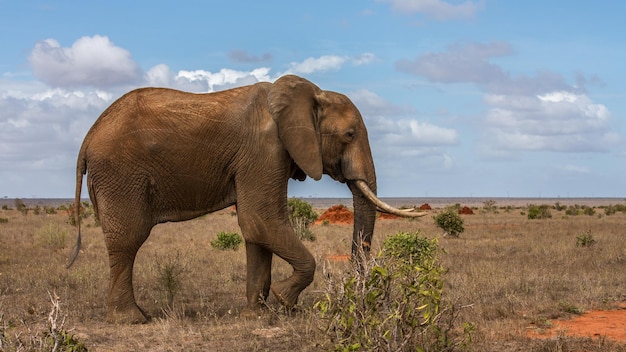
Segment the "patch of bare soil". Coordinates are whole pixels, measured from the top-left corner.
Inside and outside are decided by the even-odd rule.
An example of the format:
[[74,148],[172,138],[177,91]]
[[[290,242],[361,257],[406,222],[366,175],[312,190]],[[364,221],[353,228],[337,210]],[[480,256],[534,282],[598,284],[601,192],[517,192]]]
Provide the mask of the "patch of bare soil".
[[553,338],[561,335],[579,337],[606,339],[621,343],[626,343],[626,303],[621,303],[617,309],[613,310],[593,310],[568,320],[561,320],[553,321],[551,327],[542,329],[533,328],[528,331],[528,336],[536,338]]
[[422,210],[432,210],[432,207],[427,203],[425,203],[421,205],[419,209]]

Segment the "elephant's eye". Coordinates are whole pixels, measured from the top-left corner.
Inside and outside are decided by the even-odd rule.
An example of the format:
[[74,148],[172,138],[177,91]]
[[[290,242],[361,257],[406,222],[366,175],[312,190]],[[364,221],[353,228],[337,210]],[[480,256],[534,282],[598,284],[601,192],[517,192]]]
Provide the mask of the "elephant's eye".
[[347,142],[351,142],[355,139],[356,135],[356,131],[351,129],[346,132],[345,132],[344,136]]

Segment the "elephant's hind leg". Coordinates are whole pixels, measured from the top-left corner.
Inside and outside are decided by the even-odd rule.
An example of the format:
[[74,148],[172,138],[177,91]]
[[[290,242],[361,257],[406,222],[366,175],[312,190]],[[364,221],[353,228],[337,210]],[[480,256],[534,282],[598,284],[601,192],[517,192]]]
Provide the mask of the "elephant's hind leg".
[[[140,324],[148,322],[148,318],[141,308],[138,307],[135,300],[132,280],[134,261],[138,250],[142,243],[131,243],[127,242],[128,237],[122,237],[118,234],[105,233],[105,237],[109,256],[110,274],[110,283],[107,301],[107,321],[111,323]],[[147,236],[143,236],[144,240]]]

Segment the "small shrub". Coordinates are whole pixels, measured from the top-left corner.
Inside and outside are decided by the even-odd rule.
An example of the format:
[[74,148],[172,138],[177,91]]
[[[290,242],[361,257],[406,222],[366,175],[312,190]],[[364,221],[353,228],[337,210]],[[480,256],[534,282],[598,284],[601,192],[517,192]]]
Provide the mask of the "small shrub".
[[50,206],[44,206],[44,210],[45,214],[52,215],[52,214],[56,214],[57,212],[55,208]]
[[[450,351],[456,346],[465,343],[469,340],[460,341],[450,336],[455,318],[445,319],[441,318],[451,311],[442,302],[442,298],[445,270],[439,261],[440,250],[436,239],[421,238],[419,232],[411,233],[401,232],[385,240],[382,249],[376,258],[363,259],[365,263],[355,268],[339,281],[330,279],[326,295],[314,304],[336,351]],[[468,335],[471,331],[470,324],[463,328]]]
[[43,226],[37,231],[37,238],[47,247],[51,249],[56,250],[64,249],[66,246],[66,242],[68,237],[68,233],[66,230],[62,229],[60,225],[56,223],[50,223]]
[[315,236],[309,228],[309,225],[315,221],[318,217],[318,215],[309,203],[303,200],[296,198],[290,198],[288,201],[288,205],[290,217],[290,221],[296,235],[302,240],[315,241]]
[[219,232],[216,239],[210,243],[212,247],[221,250],[237,250],[239,246],[243,241],[241,236],[237,233]]
[[596,241],[593,237],[590,230],[588,230],[576,236],[576,246],[579,247],[589,247],[593,246],[596,242]]
[[157,280],[158,282],[166,292],[167,303],[169,308],[173,308],[173,302],[176,295],[179,291],[181,286],[183,274],[187,271],[187,263],[183,263],[180,252],[178,250],[175,255],[168,256],[161,260],[157,259],[155,262],[156,269],[158,276]]
[[483,202],[483,209],[482,207],[483,212],[488,213],[498,213],[496,205],[496,201],[492,200],[487,200]]
[[8,223],[8,218],[6,218],[2,217],[1,219],[0,217],[0,224],[3,223]]
[[567,209],[567,206],[563,205],[562,205],[558,202],[556,202],[554,208],[557,211],[562,211]]
[[527,218],[530,219],[544,219],[551,218],[552,216],[548,205],[530,205],[528,208]]
[[7,205],[6,204],[2,206],[2,210],[11,210],[11,208]]
[[448,210],[435,216],[434,217],[435,224],[445,232],[445,234],[454,237],[458,237],[464,231],[463,220],[458,214],[458,213],[451,209]]
[[583,214],[586,215],[591,216],[595,215],[595,211],[592,207],[588,207],[586,206],[584,207],[583,208]]

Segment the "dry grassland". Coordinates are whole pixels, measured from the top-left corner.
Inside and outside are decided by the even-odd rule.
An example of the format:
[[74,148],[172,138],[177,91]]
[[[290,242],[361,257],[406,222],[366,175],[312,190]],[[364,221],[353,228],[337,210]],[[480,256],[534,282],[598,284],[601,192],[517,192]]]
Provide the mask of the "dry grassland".
[[[349,270],[349,263],[325,259],[331,255],[350,253],[351,225],[314,225],[312,229],[318,240],[305,243],[318,260],[316,279],[301,295],[299,310],[288,314],[281,312],[272,296],[268,303],[269,309],[256,320],[242,319],[238,314],[245,304],[245,250],[219,251],[209,245],[220,231],[239,232],[235,215],[228,209],[187,222],[162,224],[156,227],[140,251],[135,266],[135,285],[137,301],[153,318],[149,324],[136,326],[117,326],[104,323],[108,270],[106,251],[101,230],[88,218],[84,223],[82,252],[70,271],[63,266],[76,238],[66,213],[24,216],[16,210],[0,210],[0,217],[8,220],[0,224],[0,351],[34,349],[49,328],[50,292],[59,296],[64,327],[91,351],[324,351],[333,349],[313,308],[314,302],[325,292],[327,272],[341,273]],[[556,321],[593,309],[612,309],[626,301],[626,214],[620,212],[608,216],[598,207],[595,215],[566,216],[564,211],[551,210],[552,219],[528,220],[523,206],[485,213],[475,208],[475,215],[464,215],[465,231],[459,238],[443,237],[430,216],[415,222],[403,219],[377,221],[374,248],[378,249],[385,238],[400,231],[420,231],[427,237],[441,237],[439,242],[446,252],[442,262],[448,270],[444,298],[458,307],[465,306],[457,320],[458,329],[467,321],[476,326],[470,351],[626,351],[626,341],[614,341],[602,336],[591,338],[567,336],[564,332],[555,338],[541,339],[528,337],[530,332],[544,332]],[[158,278],[162,268],[169,263],[180,269],[181,284],[170,308],[167,303],[167,290]],[[276,258],[273,280],[290,275],[290,267]],[[597,243],[589,247],[577,246],[577,235],[589,233]],[[51,231],[61,235],[51,239]]]

